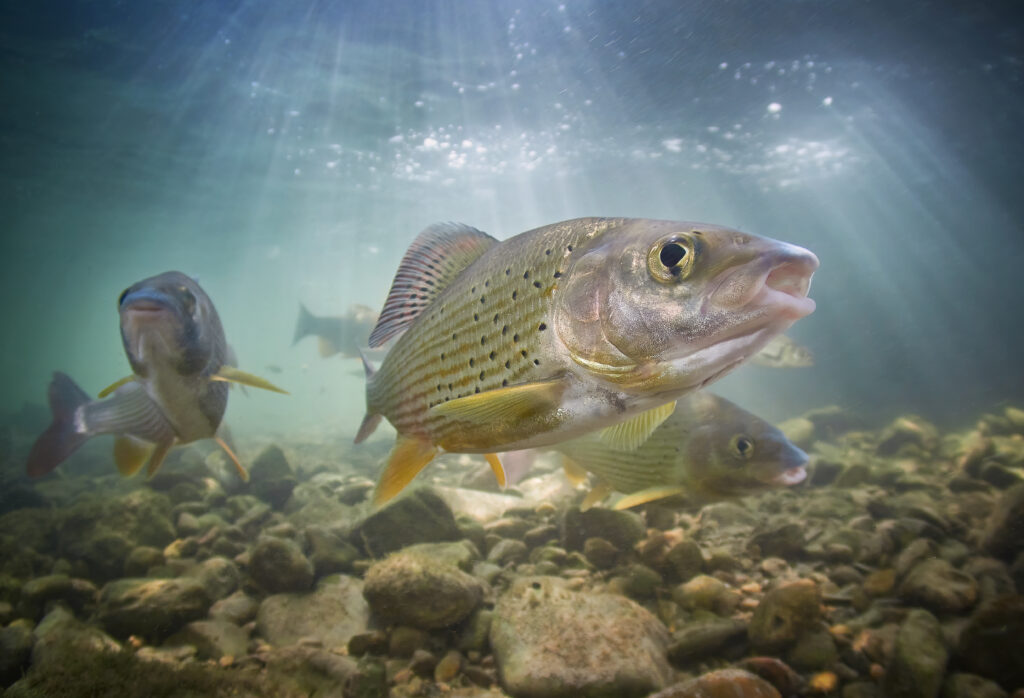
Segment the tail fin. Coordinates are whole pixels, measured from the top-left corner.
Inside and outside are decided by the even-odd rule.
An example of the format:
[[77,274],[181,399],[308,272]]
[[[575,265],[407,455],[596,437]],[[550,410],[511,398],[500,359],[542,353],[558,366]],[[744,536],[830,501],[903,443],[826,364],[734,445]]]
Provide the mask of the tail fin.
[[308,309],[300,302],[299,314],[293,339],[293,345],[306,336],[316,333],[314,328],[316,317],[308,311]]
[[[359,444],[371,435],[375,430],[379,424],[382,418],[381,414],[371,412],[367,412],[360,426],[354,441],[355,444]],[[362,349],[358,349],[363,366],[366,380],[369,385],[376,373],[376,370],[365,355]]]
[[55,372],[48,390],[49,403],[53,417],[53,422],[36,441],[28,457],[26,471],[30,477],[37,478],[49,473],[65,460],[91,436],[87,433],[76,432],[75,415],[80,406],[89,402],[90,398],[70,377],[61,372]]

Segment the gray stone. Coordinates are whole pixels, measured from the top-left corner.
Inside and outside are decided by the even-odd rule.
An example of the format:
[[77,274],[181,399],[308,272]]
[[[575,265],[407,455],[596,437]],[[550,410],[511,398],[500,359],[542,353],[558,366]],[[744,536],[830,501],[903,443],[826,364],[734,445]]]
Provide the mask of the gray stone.
[[490,638],[502,685],[511,695],[550,698],[620,696],[624,698],[644,695],[661,688],[671,679],[672,673],[666,659],[668,632],[650,613],[630,600],[612,594],[594,594],[572,591],[565,580],[552,577],[524,577],[516,580],[495,606]]
[[239,657],[247,653],[248,643],[248,634],[238,626],[223,620],[208,620],[189,623],[165,642],[166,646],[190,645],[196,649],[196,657],[200,659],[219,659],[224,656]]
[[239,588],[241,581],[241,574],[234,562],[223,557],[215,556],[205,560],[189,570],[188,575],[198,580],[206,590],[209,597],[213,600],[223,599]]
[[378,557],[416,543],[453,541],[458,540],[461,536],[451,509],[435,492],[428,488],[420,488],[394,500],[368,516],[356,526],[355,533],[371,556]]
[[828,668],[838,660],[839,656],[834,639],[826,629],[809,631],[801,635],[787,653],[787,661],[793,667],[800,670],[814,671]]
[[210,608],[209,617],[214,620],[221,620],[241,626],[256,618],[260,603],[243,591],[239,590],[229,596],[214,603]]
[[729,668],[710,672],[680,683],[650,696],[648,698],[710,698],[714,697],[759,698],[781,698],[779,692],[774,686],[758,676],[740,669]]
[[325,649],[345,647],[352,636],[366,632],[369,615],[369,609],[363,597],[363,583],[356,578],[340,575],[324,578],[313,593],[299,594],[281,594],[268,597],[259,607],[257,619],[258,633],[272,645],[282,647],[295,644],[304,638],[316,638]]
[[668,657],[676,666],[683,666],[712,657],[719,656],[730,647],[743,648],[746,643],[747,624],[743,621],[730,619],[721,619],[687,623],[673,635],[668,651]]
[[891,424],[882,431],[877,447],[878,455],[889,456],[896,455],[904,450],[909,446],[913,446],[925,452],[934,450],[938,444],[938,430],[931,424],[922,418],[915,416],[897,417]]
[[327,650],[308,646],[276,648],[264,656],[268,672],[275,676],[285,676],[294,690],[288,691],[262,691],[261,695],[315,696],[326,698],[377,698],[386,698],[386,692],[361,694],[347,691],[347,687],[358,673],[358,665],[356,660]]
[[124,579],[107,584],[101,591],[97,611],[97,619],[104,628],[116,637],[126,638],[131,635],[138,635],[155,642],[162,640],[173,633],[186,623],[200,619],[205,616],[212,602],[200,581],[187,577],[174,579]]
[[884,679],[885,696],[892,698],[934,698],[938,695],[944,675],[948,654],[943,641],[941,626],[934,616],[926,610],[916,609],[909,613],[901,626],[897,635],[892,658]]
[[748,631],[750,639],[755,648],[762,651],[772,652],[792,644],[802,633],[816,625],[821,616],[821,591],[812,580],[802,579],[793,582],[785,583],[769,591],[755,609]]
[[252,494],[268,504],[273,508],[279,510],[283,508],[296,486],[297,482],[292,468],[280,448],[275,445],[269,445],[257,456],[250,469],[249,489]]
[[910,572],[899,587],[899,594],[906,602],[923,606],[940,613],[956,613],[964,611],[972,607],[978,599],[977,583],[971,576],[954,568],[950,563],[942,559],[930,559],[919,563]]
[[672,598],[682,608],[689,611],[700,610],[709,611],[718,615],[730,615],[740,602],[740,597],[723,582],[717,578],[701,574],[675,588],[672,593]]
[[727,528],[737,526],[755,526],[759,520],[758,515],[746,507],[741,506],[733,502],[724,501],[708,505],[702,508],[700,514],[702,524],[714,524],[721,528]]
[[703,555],[699,546],[696,542],[690,539],[685,539],[670,548],[666,554],[666,563],[679,581],[685,582],[702,572],[704,568],[704,562]]
[[479,579],[465,572],[450,561],[429,553],[429,548],[415,546],[395,553],[374,565],[366,572],[364,594],[374,613],[384,619],[424,629],[442,628],[453,624],[467,617],[482,600],[484,588]]
[[257,542],[252,551],[249,566],[249,574],[255,582],[269,593],[300,592],[311,588],[314,578],[313,564],[304,556],[301,550],[295,543],[281,538],[263,537]]
[[996,683],[977,675],[965,673],[954,673],[947,676],[942,687],[941,698],[1007,698],[1008,693]]
[[34,642],[32,631],[25,627],[17,625],[0,629],[0,691],[19,678],[28,665]]
[[1000,498],[995,509],[988,521],[983,537],[983,547],[994,556],[1011,562],[1017,554],[1024,552],[1024,482],[1007,489]]
[[624,583],[623,591],[630,597],[640,599],[654,598],[663,581],[661,575],[646,565],[640,564],[632,564],[625,571],[623,579]]
[[644,537],[645,529],[642,519],[637,513],[601,508],[592,508],[586,511],[571,509],[567,511],[562,523],[562,538],[564,547],[570,550],[582,550],[585,542],[589,538],[598,537],[609,541],[621,551],[629,550]]
[[1024,595],[1007,595],[988,600],[977,609],[960,635],[956,652],[959,666],[970,672],[995,680],[1008,690],[1024,687],[1024,637]]
[[123,575],[127,577],[140,577],[145,576],[150,568],[160,566],[164,564],[165,560],[162,549],[150,546],[138,546],[130,551],[124,563]]
[[44,671],[51,663],[65,661],[69,649],[77,655],[101,652],[118,652],[121,648],[119,644],[100,629],[78,621],[70,612],[61,606],[57,606],[43,618],[34,631],[36,641],[32,648],[31,663],[40,671]]
[[360,557],[359,551],[345,540],[340,531],[325,526],[311,525],[304,529],[305,536],[309,547],[309,557],[317,577],[322,577],[330,574],[351,572],[355,561]]
[[805,530],[803,525],[795,523],[788,523],[768,530],[754,534],[751,539],[751,544],[757,547],[762,557],[780,557],[786,559],[795,559],[803,554],[805,545],[804,535]]
[[502,539],[488,552],[487,561],[502,566],[522,562],[526,558],[528,551],[526,544],[520,540],[506,539]]

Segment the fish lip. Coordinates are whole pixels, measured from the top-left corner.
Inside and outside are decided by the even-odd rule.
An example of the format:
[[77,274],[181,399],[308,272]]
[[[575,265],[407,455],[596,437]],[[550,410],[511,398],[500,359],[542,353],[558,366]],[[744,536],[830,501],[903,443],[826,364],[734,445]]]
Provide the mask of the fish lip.
[[807,296],[814,273],[820,265],[818,257],[805,248],[785,243],[778,243],[778,247],[756,260],[723,272],[718,283],[708,297],[707,303],[728,308],[745,308],[769,310],[774,314],[795,321],[815,311],[816,303]]
[[784,487],[788,487],[796,485],[804,481],[808,475],[804,464],[800,464],[786,469],[775,474],[765,481],[769,484]]
[[172,301],[167,295],[152,289],[141,289],[125,294],[119,305],[120,312],[135,316],[144,317],[169,311],[173,311],[175,307]]

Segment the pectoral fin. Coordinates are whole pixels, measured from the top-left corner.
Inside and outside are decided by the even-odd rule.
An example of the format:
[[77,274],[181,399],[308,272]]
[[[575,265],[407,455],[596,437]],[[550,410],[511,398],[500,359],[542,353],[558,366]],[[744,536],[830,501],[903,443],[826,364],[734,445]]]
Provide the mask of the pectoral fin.
[[152,478],[158,471],[162,465],[166,456],[173,446],[175,441],[171,440],[166,442],[156,444],[155,448],[151,454],[147,466],[147,478]]
[[585,483],[588,476],[587,471],[569,456],[563,455],[562,459],[564,474],[573,487],[577,487]]
[[505,471],[497,454],[490,453],[485,455],[485,458],[493,471],[499,486],[501,489],[505,489],[507,481]]
[[399,436],[390,454],[388,462],[379,480],[373,496],[373,502],[375,506],[384,504],[395,496],[410,483],[421,470],[433,459],[437,452],[437,447],[428,442]]
[[449,418],[484,424],[494,421],[520,421],[558,408],[566,386],[565,380],[558,379],[508,387],[478,393],[435,405],[430,411]]
[[619,500],[614,504],[613,509],[620,510],[626,509],[653,501],[683,494],[686,492],[686,488],[677,486],[665,486],[661,487],[654,487],[638,491],[628,495]]
[[135,375],[129,375],[115,382],[98,393],[98,397],[102,398],[106,397],[112,393],[118,388],[137,379]]
[[123,434],[115,439],[113,452],[114,460],[120,474],[126,478],[137,473],[148,459],[154,448],[153,444]]
[[580,511],[586,511],[606,498],[614,491],[612,487],[603,482],[598,482],[587,494],[580,506]]
[[639,414],[628,420],[603,429],[600,433],[600,440],[606,445],[617,450],[626,451],[634,451],[642,445],[659,426],[673,414],[676,406],[676,402],[670,402]]
[[288,392],[274,385],[265,379],[227,365],[223,365],[215,375],[211,376],[211,380],[229,382],[284,394],[288,394]]

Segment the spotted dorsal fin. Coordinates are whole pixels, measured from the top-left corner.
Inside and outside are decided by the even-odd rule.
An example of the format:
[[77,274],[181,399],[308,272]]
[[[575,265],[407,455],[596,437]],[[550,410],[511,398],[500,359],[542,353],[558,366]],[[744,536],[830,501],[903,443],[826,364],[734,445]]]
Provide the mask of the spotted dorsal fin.
[[430,226],[418,235],[403,257],[376,325],[369,338],[369,348],[379,347],[406,329],[453,279],[498,241],[492,237],[467,225],[455,223],[444,223]]

